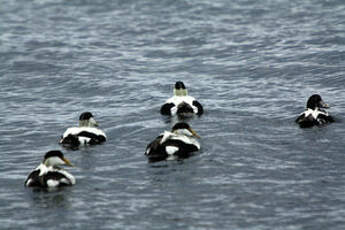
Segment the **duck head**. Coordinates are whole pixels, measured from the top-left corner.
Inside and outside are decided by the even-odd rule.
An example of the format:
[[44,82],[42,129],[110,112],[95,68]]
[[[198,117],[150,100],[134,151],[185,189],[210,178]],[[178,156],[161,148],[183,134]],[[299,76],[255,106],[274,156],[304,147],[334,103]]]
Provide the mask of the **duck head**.
[[62,152],[57,150],[53,150],[46,153],[44,157],[43,164],[47,166],[57,166],[64,165],[73,166],[68,159],[65,158]]
[[94,118],[92,114],[92,113],[89,112],[85,112],[81,114],[79,118],[79,127],[97,127],[98,125],[98,124]]
[[187,123],[183,122],[178,122],[180,123],[175,124],[172,129],[172,133],[174,133],[180,135],[184,135],[190,137],[195,137],[200,138],[200,137]]
[[311,96],[310,96],[307,102],[307,108],[310,109],[315,110],[317,108],[329,108],[329,105],[325,103],[322,99],[320,95],[316,94],[315,94]]
[[183,82],[182,81],[178,81],[175,83],[174,92],[174,96],[187,96],[188,94],[188,92]]

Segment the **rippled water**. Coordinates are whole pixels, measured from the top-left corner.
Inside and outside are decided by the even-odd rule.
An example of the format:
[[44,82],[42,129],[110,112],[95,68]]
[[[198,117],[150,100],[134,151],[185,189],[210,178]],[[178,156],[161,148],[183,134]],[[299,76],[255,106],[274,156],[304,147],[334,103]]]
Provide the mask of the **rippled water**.
[[[0,153],[0,219],[1,229],[311,229],[344,229],[345,220],[345,182],[344,153],[345,77],[345,3],[341,0],[314,0],[240,1],[212,0],[164,1],[46,0],[1,1],[0,14]],[[173,122],[159,115],[159,107],[172,93],[172,87],[176,80],[183,80],[190,91],[205,107],[205,115],[190,121],[191,126],[200,134],[202,150],[196,156],[180,162],[148,163],[144,153],[147,144],[162,131],[171,127]],[[24,188],[23,183],[27,175],[41,160],[45,152],[54,149],[61,149],[76,167],[68,170],[78,178],[75,186],[52,192],[37,191]],[[57,143],[60,136],[66,128],[76,124],[80,113],[90,110],[108,135],[108,140],[105,144],[74,151],[63,150]],[[336,123],[320,128],[303,130],[294,125],[294,119],[304,109],[307,98],[314,93],[320,93],[325,101],[333,107],[328,111],[337,119]]]

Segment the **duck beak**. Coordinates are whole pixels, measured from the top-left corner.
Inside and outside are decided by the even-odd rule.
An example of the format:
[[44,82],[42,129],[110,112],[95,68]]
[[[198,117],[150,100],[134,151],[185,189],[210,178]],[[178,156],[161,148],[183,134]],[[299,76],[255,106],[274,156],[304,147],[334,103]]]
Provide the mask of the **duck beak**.
[[330,108],[330,106],[324,102],[322,101],[320,101],[320,104],[322,108]]
[[198,138],[201,138],[193,129],[189,128],[189,130],[192,134],[194,136]]
[[92,116],[89,120],[92,125],[96,127],[98,127],[98,124],[96,120],[95,120]]
[[67,164],[66,165],[73,167],[74,167],[70,162],[68,159],[64,158],[63,157],[63,161]]

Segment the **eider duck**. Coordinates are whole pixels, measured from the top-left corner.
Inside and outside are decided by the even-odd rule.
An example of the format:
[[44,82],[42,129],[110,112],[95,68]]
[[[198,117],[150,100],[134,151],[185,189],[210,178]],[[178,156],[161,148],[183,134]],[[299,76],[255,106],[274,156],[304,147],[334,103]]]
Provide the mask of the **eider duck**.
[[64,165],[73,166],[64,156],[62,152],[57,150],[53,150],[46,153],[43,162],[39,166],[30,173],[25,182],[24,185],[28,187],[35,187],[50,188],[66,186],[74,185],[76,182],[74,176],[69,173],[65,170],[57,166]]
[[60,142],[64,147],[75,148],[76,148],[82,145],[93,145],[102,143],[106,141],[106,135],[101,129],[97,128],[98,124],[95,120],[93,116],[90,112],[85,112],[80,115],[79,120],[79,127],[71,127],[66,130],[62,136]]
[[297,122],[301,128],[305,128],[322,125],[328,123],[334,122],[334,118],[328,114],[328,112],[324,109],[330,107],[325,103],[324,103],[320,95],[316,94],[314,94],[309,99],[308,98],[306,111],[305,111],[295,120],[296,124]]
[[183,82],[181,81],[177,81],[174,88],[173,93],[174,93],[173,97],[169,98],[163,106],[162,104],[160,111],[162,115],[168,115],[173,116],[177,114],[179,116],[185,117],[189,117],[193,116],[193,114],[199,115],[199,116],[203,114],[203,108],[201,104],[193,97],[188,95],[188,92]]
[[181,122],[174,125],[171,131],[166,131],[149,144],[146,149],[145,154],[148,158],[150,162],[154,162],[164,160],[171,160],[185,158],[191,156],[193,152],[200,150],[200,145],[194,137],[201,138],[197,134],[186,122]]

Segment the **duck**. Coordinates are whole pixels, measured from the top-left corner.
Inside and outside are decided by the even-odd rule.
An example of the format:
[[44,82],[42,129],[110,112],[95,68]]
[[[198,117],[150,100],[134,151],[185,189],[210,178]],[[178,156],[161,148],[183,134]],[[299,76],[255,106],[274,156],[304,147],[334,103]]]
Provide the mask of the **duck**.
[[310,96],[307,102],[306,109],[303,113],[301,113],[295,121],[302,128],[308,128],[310,127],[323,125],[329,123],[334,122],[334,118],[328,114],[328,113],[325,109],[329,108],[329,105],[324,102],[319,94],[315,94],[311,96]]
[[195,114],[200,116],[204,113],[203,106],[193,97],[188,95],[188,91],[182,81],[177,81],[175,84],[173,91],[173,95],[171,98],[167,99],[165,103],[161,106],[160,113],[163,115],[173,116],[177,115],[181,117],[190,117],[194,115]]
[[100,144],[106,141],[106,134],[102,130],[98,128],[98,124],[94,118],[91,112],[83,112],[79,118],[79,127],[71,127],[66,130],[61,137],[59,143],[65,147],[75,149],[79,147],[79,146],[90,145]]
[[187,158],[200,149],[200,143],[195,139],[200,137],[187,123],[183,122],[179,122],[173,126],[171,131],[165,131],[160,135],[154,139],[151,143],[147,145],[146,149],[145,154],[148,158],[149,162],[155,162],[165,160],[169,160],[182,159]]
[[59,167],[62,165],[73,166],[68,159],[66,159],[61,151],[57,150],[47,151],[41,164],[30,173],[25,181],[24,185],[27,187],[55,188],[59,187],[75,185],[76,181],[74,176],[65,170]]

